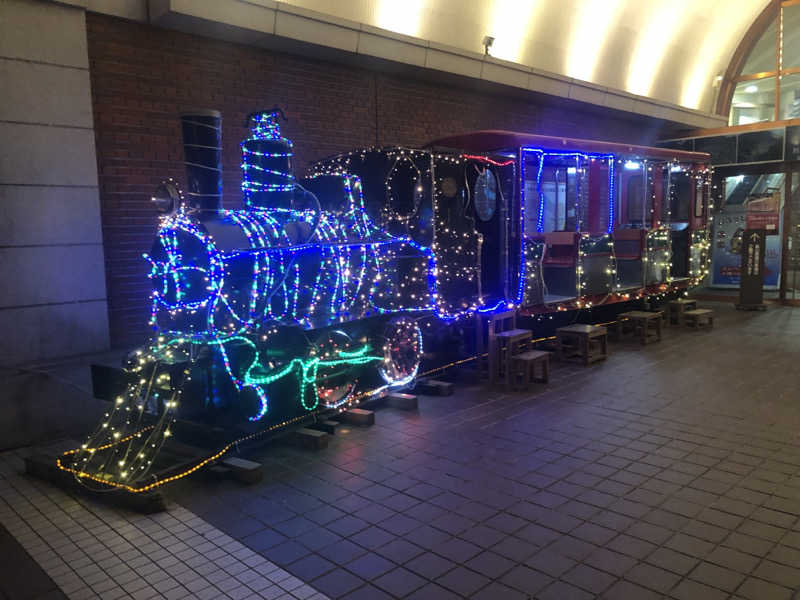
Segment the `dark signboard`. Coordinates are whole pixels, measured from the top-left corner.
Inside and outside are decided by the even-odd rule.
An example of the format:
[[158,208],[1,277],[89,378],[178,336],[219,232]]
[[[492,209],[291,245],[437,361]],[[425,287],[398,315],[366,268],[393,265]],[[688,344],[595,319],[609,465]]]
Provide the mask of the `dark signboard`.
[[740,280],[740,293],[739,304],[743,306],[754,306],[763,304],[763,286],[766,244],[766,231],[762,229],[746,229],[743,234],[742,245]]

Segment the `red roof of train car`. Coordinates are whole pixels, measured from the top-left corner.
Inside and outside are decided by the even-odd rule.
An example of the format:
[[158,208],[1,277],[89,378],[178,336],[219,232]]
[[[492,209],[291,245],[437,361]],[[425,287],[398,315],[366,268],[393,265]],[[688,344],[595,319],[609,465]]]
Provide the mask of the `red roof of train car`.
[[601,141],[538,135],[500,130],[481,130],[437,139],[424,144],[426,148],[439,147],[451,148],[471,152],[486,152],[524,147],[531,147],[557,151],[572,151],[619,155],[623,156],[692,162],[710,162],[710,155],[706,153],[674,150],[666,148],[659,148]]

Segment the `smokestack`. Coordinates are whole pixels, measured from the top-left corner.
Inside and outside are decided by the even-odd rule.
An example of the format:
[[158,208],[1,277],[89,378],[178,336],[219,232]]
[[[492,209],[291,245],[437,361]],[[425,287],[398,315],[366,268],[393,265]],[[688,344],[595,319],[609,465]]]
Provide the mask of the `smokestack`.
[[291,208],[294,202],[295,184],[292,166],[293,151],[291,141],[281,136],[279,119],[287,120],[284,112],[277,106],[271,109],[254,112],[247,117],[247,124],[252,135],[242,143],[243,159],[242,163],[243,175],[242,187],[244,195],[245,206],[252,209],[267,208]]
[[190,206],[200,211],[198,217],[202,219],[213,214],[221,208],[222,186],[221,149],[221,112],[209,109],[194,109],[181,112],[185,160],[188,187],[187,200]]

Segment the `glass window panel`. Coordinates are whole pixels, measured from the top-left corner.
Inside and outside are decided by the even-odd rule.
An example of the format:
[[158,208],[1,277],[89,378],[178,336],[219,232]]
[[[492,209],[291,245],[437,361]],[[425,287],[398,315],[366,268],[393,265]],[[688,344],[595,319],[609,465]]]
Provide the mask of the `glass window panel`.
[[776,81],[774,77],[740,82],[736,85],[731,105],[730,125],[741,125],[758,122],[774,120],[775,93]]
[[800,67],[800,5],[787,6],[783,8],[783,22],[782,39],[783,43],[782,64],[782,68],[787,69],[787,68]]
[[687,171],[673,171],[670,173],[669,208],[669,222],[673,223],[689,221],[690,208],[693,204],[694,188],[692,179]]
[[[625,206],[618,223],[621,228],[649,228],[651,224],[655,186],[653,172],[653,168],[646,163],[637,163],[628,160],[620,174],[620,204]],[[655,171],[660,173],[660,167]]]
[[769,71],[776,71],[777,67],[777,61],[776,57],[777,47],[777,19],[775,19],[767,28],[748,56],[741,73],[743,75],[759,73]]
[[730,136],[720,136],[701,138],[695,139],[695,150],[698,152],[704,152],[711,155],[711,161],[712,165],[729,164],[736,163],[736,136],[732,135]]
[[800,126],[792,126],[786,128],[785,153],[784,161],[793,161],[800,160]]
[[577,168],[569,165],[568,161],[560,160],[549,161],[547,157],[542,172],[540,189],[544,203],[543,218],[543,232],[564,231],[575,231],[577,227],[578,181]]
[[[768,231],[765,252],[765,270],[764,289],[777,289],[779,276],[781,269],[781,213],[783,201],[784,173],[763,173],[761,174],[742,174],[724,178],[723,190],[725,199],[721,206],[716,207],[713,223],[712,287],[738,288],[739,282],[743,232],[757,222],[765,224]],[[777,221],[777,225],[769,226]],[[766,215],[771,212],[773,216]]]
[[789,119],[800,118],[800,74],[792,74],[790,75],[785,75],[781,78],[780,87],[780,111],[782,119]]
[[783,136],[783,129],[772,129],[774,130],[759,131],[740,134],[738,142],[738,163],[773,161],[778,161],[782,160],[783,148],[784,143]]
[[525,232],[530,235],[536,234],[541,219],[541,233],[564,231],[579,231],[588,212],[589,192],[588,170],[585,161],[573,156],[565,156],[546,154],[540,171],[538,154],[531,152],[525,156]]
[[693,151],[694,149],[694,140],[690,138],[690,139],[673,140],[659,143],[658,146],[666,148],[678,150]]
[[698,218],[702,217],[704,213],[704,204],[703,183],[701,178],[697,177],[695,180],[694,201],[694,216]]

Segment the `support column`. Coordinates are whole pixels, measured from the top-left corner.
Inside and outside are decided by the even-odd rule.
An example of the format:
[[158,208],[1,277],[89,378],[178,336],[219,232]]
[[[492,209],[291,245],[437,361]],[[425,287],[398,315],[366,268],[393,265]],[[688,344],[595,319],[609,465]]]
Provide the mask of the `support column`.
[[0,279],[4,292],[0,298],[0,365],[28,364],[107,349],[109,343],[107,305],[94,134],[84,8],[38,0],[3,0],[0,4],[0,79],[3,91],[0,95],[0,154]]

